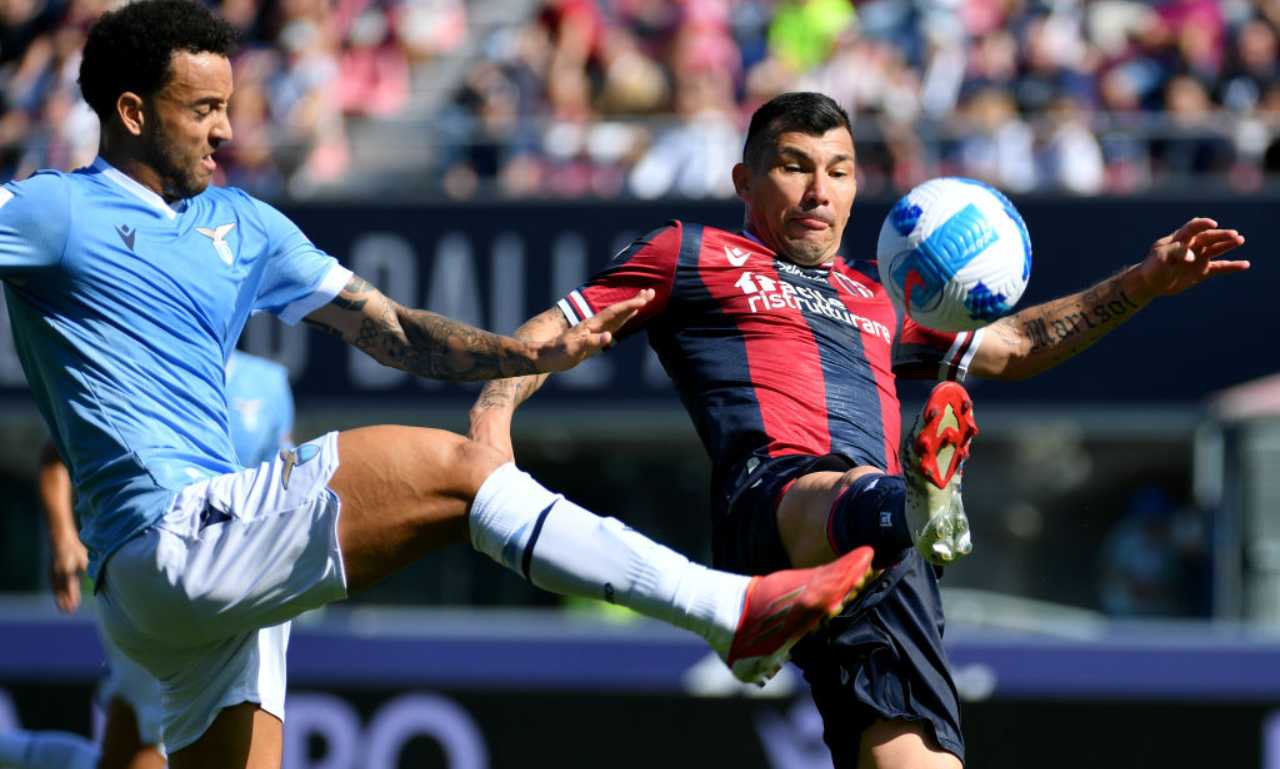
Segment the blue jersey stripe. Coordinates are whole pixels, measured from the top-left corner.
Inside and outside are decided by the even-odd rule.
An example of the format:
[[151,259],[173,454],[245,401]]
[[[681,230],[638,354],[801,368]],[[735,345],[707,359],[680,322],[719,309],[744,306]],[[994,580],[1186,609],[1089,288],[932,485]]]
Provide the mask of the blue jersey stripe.
[[[830,453],[840,454],[860,465],[864,464],[884,468],[884,433],[876,379],[866,356],[861,332],[843,322],[820,313],[803,313],[817,348],[825,382],[813,384],[820,389],[826,405],[828,429],[831,439]],[[817,289],[836,306],[844,308],[834,288],[828,285],[808,281],[803,284],[806,288]]]
[[[721,475],[746,457],[736,455],[769,444],[758,402],[743,397],[744,393],[753,393],[745,342],[734,319],[720,309],[716,300],[701,274],[700,261],[703,244],[703,226],[684,222],[673,290],[672,311],[650,327],[649,339],[677,390],[709,455],[714,458],[713,483],[719,489]],[[707,387],[708,371],[722,384],[717,388]]]

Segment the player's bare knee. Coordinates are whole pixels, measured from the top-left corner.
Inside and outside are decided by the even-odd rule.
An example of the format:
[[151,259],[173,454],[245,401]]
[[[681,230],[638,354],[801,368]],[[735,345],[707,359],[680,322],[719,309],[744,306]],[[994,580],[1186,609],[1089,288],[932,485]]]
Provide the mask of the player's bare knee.
[[837,482],[835,488],[837,494],[842,492],[854,483],[860,478],[870,474],[883,474],[883,470],[867,465],[860,465],[849,470],[843,473]]
[[454,448],[452,464],[456,470],[460,481],[463,485],[462,494],[469,499],[473,498],[486,479],[497,469],[510,460],[498,450],[490,446],[463,438]]

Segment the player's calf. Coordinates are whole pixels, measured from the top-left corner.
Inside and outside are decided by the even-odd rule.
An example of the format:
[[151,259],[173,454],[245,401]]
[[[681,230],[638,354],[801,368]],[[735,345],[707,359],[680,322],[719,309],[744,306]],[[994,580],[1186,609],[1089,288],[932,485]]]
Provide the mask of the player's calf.
[[906,486],[905,519],[916,546],[929,562],[944,565],[968,554],[972,548],[968,519],[964,511],[961,489],[963,466],[968,457],[972,440],[978,433],[972,401],[962,386],[954,382],[943,382],[935,386],[902,446],[901,462]]

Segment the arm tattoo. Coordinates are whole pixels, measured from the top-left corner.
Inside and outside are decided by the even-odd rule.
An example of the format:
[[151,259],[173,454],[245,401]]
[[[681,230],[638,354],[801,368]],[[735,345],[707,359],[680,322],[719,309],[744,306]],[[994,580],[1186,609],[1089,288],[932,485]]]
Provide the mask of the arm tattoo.
[[355,345],[377,359],[419,376],[450,381],[475,381],[537,373],[537,369],[525,346],[517,344],[512,340],[427,311],[398,307],[388,300],[381,318],[365,317],[354,341]]
[[476,410],[513,408],[516,403],[517,387],[517,380],[507,379],[493,380],[485,385],[474,406]]
[[340,294],[332,300],[332,304],[342,309],[357,312],[362,311],[367,302],[367,297],[361,298],[348,297],[344,294],[363,294],[373,290],[372,284],[357,276],[353,276]]
[[1084,292],[1028,309],[1009,319],[1009,327],[1020,330],[1026,352],[1025,359],[1026,373],[1037,373],[1060,363],[1089,347],[1134,315],[1142,307],[1126,293],[1118,277],[1108,280]]
[[[486,384],[473,408],[478,411],[493,408],[514,410],[535,393],[545,382],[550,375],[544,373],[491,381]],[[559,310],[554,307],[532,318],[514,332],[515,339],[528,342],[543,341],[554,338],[569,328],[569,324]]]
[[304,323],[318,330],[331,335],[342,337],[343,333],[341,330],[321,321],[308,317],[303,319]]

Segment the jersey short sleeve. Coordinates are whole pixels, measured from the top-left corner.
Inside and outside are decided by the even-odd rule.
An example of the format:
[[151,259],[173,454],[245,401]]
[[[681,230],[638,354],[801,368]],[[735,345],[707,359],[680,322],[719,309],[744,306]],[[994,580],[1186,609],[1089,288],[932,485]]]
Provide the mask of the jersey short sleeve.
[[981,342],[984,329],[954,333],[937,331],[923,326],[906,317],[893,349],[893,368],[896,375],[904,378],[949,380],[962,382],[967,374],[968,368]]
[[43,171],[21,182],[11,182],[0,187],[0,277],[15,277],[57,265],[61,261],[70,228],[70,186],[61,174]]
[[617,336],[622,337],[639,330],[664,311],[670,299],[680,250],[682,228],[680,222],[673,222],[638,239],[613,257],[605,269],[593,276],[587,283],[559,301],[557,305],[571,325],[584,321],[609,305],[634,297],[640,291],[647,288],[655,290],[655,297],[632,318]]
[[254,309],[270,312],[290,324],[295,324],[310,313],[333,300],[350,280],[352,273],[311,242],[292,221],[266,203],[250,198],[258,212],[268,244],[268,262],[255,299]]

